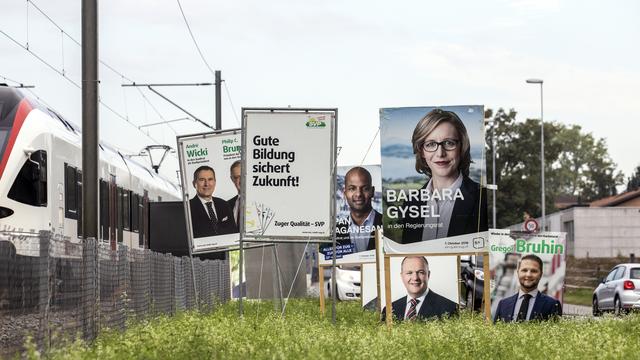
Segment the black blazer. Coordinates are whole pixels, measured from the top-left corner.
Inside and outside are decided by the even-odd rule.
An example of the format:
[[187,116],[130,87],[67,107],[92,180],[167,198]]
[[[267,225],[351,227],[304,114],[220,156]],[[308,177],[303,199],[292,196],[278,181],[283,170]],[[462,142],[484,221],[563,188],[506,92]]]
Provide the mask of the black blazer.
[[239,229],[239,226],[238,219],[235,219],[235,215],[234,210],[235,204],[238,198],[238,195],[235,196],[230,199],[226,201],[233,215],[235,221]]
[[[562,316],[562,307],[559,301],[545,294],[538,292],[534,304],[530,318],[530,320],[547,320],[554,317]],[[513,321],[513,314],[515,310],[515,306],[517,301],[518,293],[514,294],[516,295],[501,299],[497,307],[494,319],[494,323],[498,321],[509,322]]]
[[[457,314],[457,305],[452,301],[434,292],[433,290],[430,289],[416,317],[421,320],[425,320],[452,316]],[[398,299],[392,303],[392,311],[395,320],[404,320],[407,301],[407,296]],[[382,313],[382,320],[386,320],[386,306]]]
[[[447,235],[447,237],[455,236],[484,231],[488,231],[487,200],[487,195],[486,188],[480,189],[479,184],[464,176],[460,188],[464,200],[456,200],[453,208]],[[402,220],[404,225],[401,242],[405,244],[422,241],[423,227],[418,225],[424,224],[424,218],[406,218]],[[420,206],[427,204],[421,201],[407,201],[402,206]],[[427,184],[425,184],[422,189],[426,188]],[[410,224],[415,226],[407,226]]]
[[217,225],[217,231],[215,231],[211,224],[208,214],[197,195],[190,200],[190,207],[193,233],[193,237],[196,238],[219,235],[228,234],[238,232],[233,216],[232,210],[230,210],[226,201],[220,198],[212,197],[214,208],[215,206],[216,216],[218,220]]
[[[337,224],[336,229],[336,245],[343,245],[350,244],[351,242],[349,230],[349,226],[348,222],[342,222]],[[377,227],[382,225],[382,214],[373,209],[374,213],[374,218],[373,225]],[[367,248],[367,250],[375,250],[375,228],[371,232]]]

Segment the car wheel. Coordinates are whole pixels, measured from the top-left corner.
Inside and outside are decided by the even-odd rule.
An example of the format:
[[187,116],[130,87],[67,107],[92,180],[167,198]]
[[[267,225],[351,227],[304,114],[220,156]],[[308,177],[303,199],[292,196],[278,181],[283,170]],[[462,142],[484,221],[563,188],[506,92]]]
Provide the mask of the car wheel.
[[619,316],[623,315],[624,311],[622,308],[621,302],[618,296],[616,294],[616,297],[614,299],[614,314],[615,316]]
[[599,308],[598,304],[598,300],[596,296],[593,297],[592,306],[592,313],[594,317],[600,316],[601,315],[601,311]]
[[473,301],[474,303],[474,295],[472,290],[470,289],[468,289],[466,293],[466,308],[470,310],[474,310]]

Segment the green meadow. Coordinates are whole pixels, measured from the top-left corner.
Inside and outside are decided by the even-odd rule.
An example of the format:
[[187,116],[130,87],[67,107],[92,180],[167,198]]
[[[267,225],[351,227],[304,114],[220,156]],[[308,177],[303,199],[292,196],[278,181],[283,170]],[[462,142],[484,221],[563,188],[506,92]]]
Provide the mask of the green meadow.
[[593,320],[568,318],[553,322],[492,325],[484,321],[478,314],[464,313],[455,319],[427,322],[397,323],[390,328],[379,322],[377,314],[362,310],[357,302],[342,302],[337,304],[337,325],[331,323],[330,313],[321,317],[317,299],[291,300],[287,305],[284,318],[275,312],[272,302],[245,302],[245,310],[243,319],[238,318],[237,303],[233,302],[220,306],[211,313],[187,312],[171,317],[161,317],[130,324],[126,332],[105,331],[92,343],[77,341],[41,354],[31,347],[26,358],[77,359],[430,359],[603,359],[638,358],[640,354],[640,315],[634,314],[619,318],[606,316]]

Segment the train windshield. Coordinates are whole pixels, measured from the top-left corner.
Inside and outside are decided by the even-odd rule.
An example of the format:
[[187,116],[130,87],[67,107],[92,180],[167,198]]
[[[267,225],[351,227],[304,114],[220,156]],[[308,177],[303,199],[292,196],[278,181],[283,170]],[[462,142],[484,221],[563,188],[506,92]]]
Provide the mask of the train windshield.
[[6,142],[9,132],[8,130],[0,128],[0,159],[2,159],[4,154],[4,150],[6,146]]
[[9,135],[14,123],[15,118],[19,103],[25,97],[19,92],[12,88],[0,85],[0,159],[4,158],[6,148]]

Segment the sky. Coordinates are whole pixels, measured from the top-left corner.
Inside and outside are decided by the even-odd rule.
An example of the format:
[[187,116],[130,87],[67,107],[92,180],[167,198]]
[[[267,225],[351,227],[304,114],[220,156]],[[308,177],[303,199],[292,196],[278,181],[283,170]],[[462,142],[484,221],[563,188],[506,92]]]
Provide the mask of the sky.
[[[122,83],[178,83],[213,82],[213,75],[197,52],[180,12],[180,4],[209,68],[223,71],[223,128],[239,128],[241,107],[317,107],[338,108],[339,165],[379,163],[379,108],[392,107],[484,104],[485,108],[513,108],[518,111],[518,121],[540,117],[540,85],[525,84],[527,78],[543,79],[544,120],[583,126],[583,130],[607,141],[610,156],[627,178],[640,163],[640,146],[634,136],[640,129],[640,113],[636,108],[640,94],[640,51],[636,43],[640,36],[640,3],[632,0],[611,2],[542,0],[437,2],[433,1],[384,1],[290,0],[276,1],[162,0],[99,1],[99,58],[120,74],[100,66],[100,94],[107,107],[100,108],[100,138],[129,154],[136,154],[147,145],[162,143],[175,147],[177,135],[205,132],[209,129],[191,120],[138,129],[140,125],[181,118],[186,115],[145,88],[122,88]],[[71,121],[81,125],[81,91],[68,80],[80,84],[81,50],[72,39],[81,41],[81,1],[4,0],[0,20],[0,81],[16,84],[4,78],[35,86],[34,94]],[[214,88],[210,87],[158,88],[157,89],[198,117],[212,125],[214,116]],[[177,159],[174,153],[160,169],[166,175],[176,180]],[[50,64],[53,69],[41,62],[33,54]],[[57,24],[52,24],[37,8]]]

